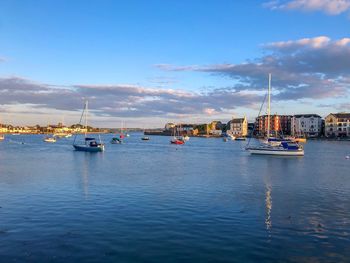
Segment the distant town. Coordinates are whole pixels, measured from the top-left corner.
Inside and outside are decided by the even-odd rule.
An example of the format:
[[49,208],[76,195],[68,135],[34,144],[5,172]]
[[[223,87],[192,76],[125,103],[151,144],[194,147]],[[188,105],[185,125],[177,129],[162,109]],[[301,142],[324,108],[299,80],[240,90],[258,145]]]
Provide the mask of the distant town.
[[[350,113],[332,113],[323,118],[316,114],[280,115],[271,115],[270,120],[270,131],[286,136],[302,136],[308,138],[316,138],[320,137],[335,138],[350,137]],[[151,129],[145,130],[138,128],[124,128],[123,132],[138,131],[143,131],[148,135],[164,135],[169,136],[173,135],[175,130],[179,133],[183,135],[203,137],[219,137],[225,134],[231,134],[235,136],[250,137],[262,137],[266,136],[268,123],[268,119],[267,115],[263,115],[256,118],[255,122],[248,123],[247,117],[237,118],[233,118],[226,123],[219,121],[212,121],[211,123],[195,124],[183,124],[167,123],[163,129]],[[38,125],[32,126],[15,126],[7,124],[0,124],[0,133],[5,134],[63,134],[92,133],[110,133],[121,132],[120,129],[86,127],[79,124],[75,124],[70,126],[66,126],[59,122],[57,125],[52,125],[42,126]]]

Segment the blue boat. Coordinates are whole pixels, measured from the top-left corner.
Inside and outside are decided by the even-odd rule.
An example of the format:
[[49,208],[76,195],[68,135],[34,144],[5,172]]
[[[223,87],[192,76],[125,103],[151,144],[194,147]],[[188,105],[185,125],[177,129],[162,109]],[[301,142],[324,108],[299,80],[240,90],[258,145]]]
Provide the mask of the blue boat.
[[77,145],[79,144],[73,144],[73,146],[77,151],[94,152],[100,152],[104,151],[104,144],[100,143],[96,143],[98,142],[94,139],[96,138],[85,138],[85,144]]
[[104,145],[101,141],[101,139],[99,139],[100,142],[98,143],[95,138],[89,137],[87,137],[87,116],[88,106],[88,102],[86,99],[84,107],[80,120],[79,124],[81,124],[81,122],[84,116],[85,116],[85,135],[84,142],[80,144],[77,144],[76,142],[77,134],[75,134],[73,145],[74,149],[78,151],[91,152],[100,152],[104,151]]

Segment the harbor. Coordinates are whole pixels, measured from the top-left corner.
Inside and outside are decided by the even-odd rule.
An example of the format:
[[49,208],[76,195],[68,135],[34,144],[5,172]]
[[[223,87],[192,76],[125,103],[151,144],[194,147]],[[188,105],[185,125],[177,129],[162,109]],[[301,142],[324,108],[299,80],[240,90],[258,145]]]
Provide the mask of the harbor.
[[3,0],[0,4],[0,263],[309,263],[350,263],[350,64],[350,0],[319,0],[205,1],[187,0],[167,1],[25,0]]
[[[4,262],[14,261],[23,262],[80,262],[95,258],[105,262],[145,260],[155,262],[186,262],[239,261],[253,261],[257,258],[264,258],[263,262],[279,261],[290,262],[312,262],[346,261],[350,257],[349,250],[350,209],[347,201],[350,197],[350,178],[347,174],[350,161],[344,158],[349,152],[350,142],[310,140],[305,146],[306,155],[301,158],[254,156],[242,150],[247,142],[241,141],[224,142],[220,139],[205,139],[192,137],[189,142],[182,146],[171,145],[167,136],[152,136],[149,142],[141,141],[143,133],[131,133],[122,145],[108,145],[103,153],[91,154],[72,150],[73,138],[64,138],[53,144],[45,144],[42,140],[42,135],[7,135],[0,148],[0,212],[1,216],[0,237],[0,253]],[[104,142],[109,142],[114,135],[106,134],[101,136]]]

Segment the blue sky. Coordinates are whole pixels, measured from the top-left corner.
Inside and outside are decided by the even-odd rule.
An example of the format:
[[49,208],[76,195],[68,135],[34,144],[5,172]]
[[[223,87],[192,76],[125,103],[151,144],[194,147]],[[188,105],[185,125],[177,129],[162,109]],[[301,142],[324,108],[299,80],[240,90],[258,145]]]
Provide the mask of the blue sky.
[[[243,70],[235,68],[247,63],[264,64],[270,54],[287,65],[295,54],[301,55],[299,63],[310,63],[309,68],[315,66],[312,54],[322,57],[327,67],[303,74],[293,65],[291,74],[302,74],[292,79],[279,72],[288,73],[290,67],[278,68],[278,72],[274,72],[270,64],[266,63],[266,69],[271,69],[276,85],[274,111],[282,114],[307,113],[313,112],[325,115],[330,112],[349,110],[348,93],[350,72],[346,63],[333,73],[331,60],[349,55],[349,46],[346,40],[349,36],[350,8],[347,1],[316,1],[311,5],[302,0],[284,1],[193,1],[189,0],[169,1],[160,0],[140,1],[4,1],[0,2],[0,89],[5,95],[0,102],[0,118],[6,122],[22,124],[57,122],[64,116],[67,123],[74,123],[79,112],[82,97],[90,97],[93,123],[99,126],[114,126],[123,121],[129,126],[159,127],[168,121],[207,121],[211,119],[229,120],[232,115],[239,116],[245,115],[252,119],[257,115],[263,88],[266,88],[265,71],[259,71],[259,76],[249,67]],[[304,95],[319,91],[313,85],[319,87],[325,78],[337,81],[328,87],[323,96]],[[293,50],[276,45],[277,41],[286,43],[292,41]],[[310,86],[310,90],[303,93],[303,84]],[[343,39],[345,44],[339,49],[337,43]],[[284,91],[293,89],[293,97]],[[314,45],[319,39],[322,43],[321,47]],[[331,56],[339,52],[345,55]],[[294,82],[290,87],[286,80]],[[302,39],[311,41],[297,42]],[[295,80],[300,79],[300,86]],[[223,65],[231,66],[223,69]]]

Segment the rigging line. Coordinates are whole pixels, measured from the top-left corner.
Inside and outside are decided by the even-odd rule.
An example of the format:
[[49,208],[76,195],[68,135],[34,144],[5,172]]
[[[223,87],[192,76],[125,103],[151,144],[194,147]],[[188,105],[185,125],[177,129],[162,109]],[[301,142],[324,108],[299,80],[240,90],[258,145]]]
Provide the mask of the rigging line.
[[[266,100],[266,98],[268,94],[267,92],[264,97],[263,102],[260,108],[258,115],[258,117],[260,116],[261,112]],[[249,146],[251,139],[253,135],[253,133],[249,138],[246,146],[247,147]],[[255,126],[256,122],[254,122],[253,131],[252,131],[254,134],[255,128]]]
[[[84,106],[84,108],[81,115],[79,122],[79,126],[80,125],[85,111],[86,103],[85,101]],[[74,145],[76,140],[77,134],[78,133],[75,133],[74,142],[73,140],[73,145]]]

